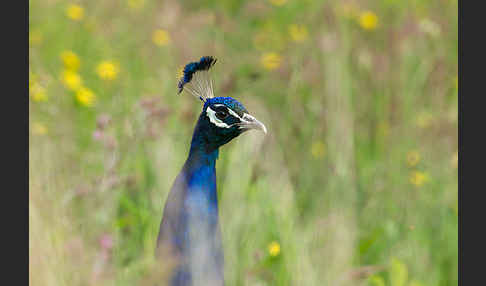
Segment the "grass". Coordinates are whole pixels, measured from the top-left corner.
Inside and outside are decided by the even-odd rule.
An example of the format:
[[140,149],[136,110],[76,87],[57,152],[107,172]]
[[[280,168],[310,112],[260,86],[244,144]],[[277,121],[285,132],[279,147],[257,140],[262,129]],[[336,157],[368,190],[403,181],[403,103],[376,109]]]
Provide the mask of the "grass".
[[[219,58],[213,72],[216,94],[235,97],[269,128],[268,136],[250,131],[222,148],[217,165],[221,223],[225,253],[225,277],[228,285],[373,285],[377,286],[458,285],[457,119],[457,33],[457,1],[275,1],[159,1],[139,0],[117,1],[29,1],[30,134],[29,143],[29,183],[30,285],[151,285],[163,282],[168,273],[153,262],[153,252],[166,196],[187,155],[192,131],[202,105],[188,94],[177,95],[178,72],[183,65],[207,54]],[[70,89],[62,73],[70,67],[94,96],[91,104],[76,97],[79,87]],[[113,79],[101,78],[96,69],[103,60],[117,67]],[[73,51],[80,63],[77,69],[60,59],[63,51]],[[377,20],[362,26],[360,16],[370,10]],[[66,13],[72,3],[80,6],[83,12],[70,17]],[[269,247],[278,243],[280,251],[272,256]],[[263,56],[270,54],[271,64],[262,62]],[[153,41],[156,29],[165,32]]]

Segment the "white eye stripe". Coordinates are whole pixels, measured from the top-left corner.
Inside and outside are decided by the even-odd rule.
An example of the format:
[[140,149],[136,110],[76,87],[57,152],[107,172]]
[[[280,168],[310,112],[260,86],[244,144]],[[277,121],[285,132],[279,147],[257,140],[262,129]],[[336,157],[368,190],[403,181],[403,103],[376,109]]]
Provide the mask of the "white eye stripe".
[[[243,117],[241,117],[235,112],[229,108],[227,108],[228,112],[233,116],[239,119],[241,121],[238,123],[236,123],[229,125],[224,122],[218,118],[217,119],[216,112],[209,105],[206,111],[206,112],[206,113],[211,123],[212,123],[219,127],[226,128],[230,128],[234,125],[236,125],[242,128],[241,125],[243,123],[248,123],[252,122],[256,120],[254,117],[249,114],[245,113],[244,112]],[[226,107],[225,105],[221,104],[215,104],[214,107],[219,107],[221,106]]]
[[231,126],[222,121],[216,117],[216,112],[213,110],[208,106],[207,111],[206,109],[206,114],[208,117],[211,123],[212,123],[219,127],[226,128],[230,128]]

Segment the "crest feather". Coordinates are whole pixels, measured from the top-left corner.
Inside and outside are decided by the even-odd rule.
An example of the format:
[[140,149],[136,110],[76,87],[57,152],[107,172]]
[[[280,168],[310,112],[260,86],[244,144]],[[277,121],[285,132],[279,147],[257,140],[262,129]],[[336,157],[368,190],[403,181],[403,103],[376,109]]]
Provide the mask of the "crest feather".
[[209,69],[216,63],[216,59],[210,56],[204,56],[197,62],[192,62],[188,64],[184,67],[183,74],[178,84],[179,92],[180,93],[184,90],[199,98],[203,101],[206,102],[208,98],[212,98],[214,97],[212,81],[209,75]]

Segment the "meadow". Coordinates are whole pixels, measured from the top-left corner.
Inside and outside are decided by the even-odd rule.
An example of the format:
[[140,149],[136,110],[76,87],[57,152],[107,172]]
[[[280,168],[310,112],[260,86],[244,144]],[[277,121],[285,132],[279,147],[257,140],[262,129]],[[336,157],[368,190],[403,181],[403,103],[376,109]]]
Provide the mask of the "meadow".
[[168,274],[154,263],[154,250],[166,195],[187,156],[193,128],[203,105],[189,94],[177,94],[177,84],[183,65],[208,54],[219,59],[212,71],[216,95],[235,97],[268,128],[268,135],[252,130],[221,148],[217,166],[218,195],[225,257],[225,277],[227,285],[298,285],[449,286],[458,284],[458,3],[454,0],[369,0],[355,1],[269,0],[179,1],[123,0],[85,1],[29,0],[29,285],[162,285]]

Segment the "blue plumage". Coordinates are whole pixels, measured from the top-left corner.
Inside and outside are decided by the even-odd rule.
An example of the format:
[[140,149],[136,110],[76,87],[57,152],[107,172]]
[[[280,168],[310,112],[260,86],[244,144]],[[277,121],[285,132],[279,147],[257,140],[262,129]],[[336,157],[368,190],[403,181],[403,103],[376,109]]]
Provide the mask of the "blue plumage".
[[[212,85],[203,82],[197,85],[202,89],[191,89],[191,93],[195,93],[204,98],[204,105],[194,130],[188,157],[181,171],[173,184],[165,205],[157,243],[157,254],[159,258],[164,258],[175,263],[170,280],[170,285],[177,286],[200,285],[224,285],[223,264],[224,259],[219,222],[215,164],[219,154],[219,148],[244,132],[251,129],[259,129],[266,132],[265,126],[248,113],[247,109],[236,100],[230,97],[212,97]],[[216,61],[211,57],[204,57],[198,62],[187,64],[184,70],[184,76],[179,84],[180,89],[193,80],[194,73],[198,71],[207,71]]]
[[239,116],[243,116],[244,113],[248,113],[248,112],[244,106],[239,102],[237,100],[230,97],[215,97],[217,98],[212,98],[205,102],[205,108],[209,105],[216,104],[223,104],[227,106],[237,113],[238,113]]

